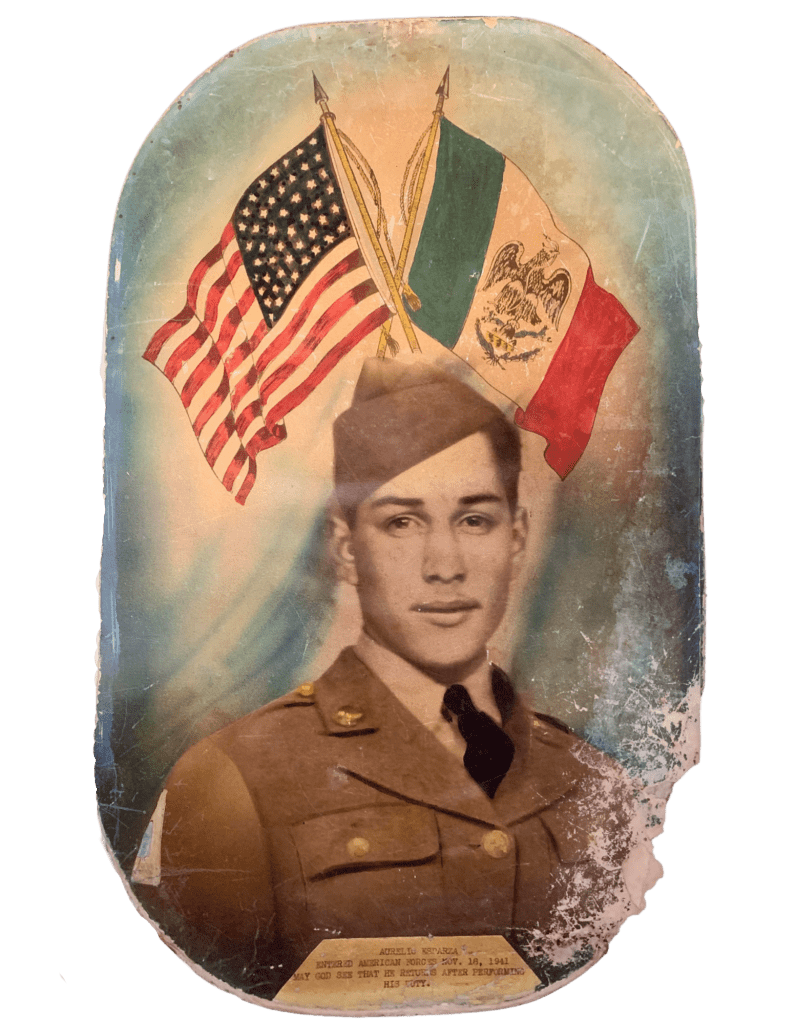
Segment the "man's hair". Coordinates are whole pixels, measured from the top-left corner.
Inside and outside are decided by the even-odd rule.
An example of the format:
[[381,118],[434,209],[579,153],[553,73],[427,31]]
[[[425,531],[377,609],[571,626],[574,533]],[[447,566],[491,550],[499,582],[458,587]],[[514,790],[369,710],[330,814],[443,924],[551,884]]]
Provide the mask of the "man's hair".
[[[518,506],[519,477],[521,470],[521,442],[518,427],[501,414],[493,418],[482,428],[475,433],[484,433],[489,440],[499,474],[508,502],[510,513],[514,515]],[[355,528],[357,511],[362,499],[340,504],[342,514],[351,531]]]
[[503,416],[491,420],[482,431],[489,439],[509,505],[510,511],[514,516],[518,506],[519,478],[522,466],[520,433],[518,427]]

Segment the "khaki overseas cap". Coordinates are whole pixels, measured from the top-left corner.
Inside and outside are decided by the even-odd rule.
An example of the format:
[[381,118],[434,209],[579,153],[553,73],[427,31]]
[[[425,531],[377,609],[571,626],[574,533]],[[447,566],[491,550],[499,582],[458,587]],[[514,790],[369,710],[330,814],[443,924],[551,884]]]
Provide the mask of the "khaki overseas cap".
[[371,358],[364,362],[350,408],[337,417],[333,426],[335,457],[335,485],[341,507],[352,507],[396,476],[485,427],[495,419],[505,419],[500,409],[453,376],[426,364],[408,364],[380,358]]

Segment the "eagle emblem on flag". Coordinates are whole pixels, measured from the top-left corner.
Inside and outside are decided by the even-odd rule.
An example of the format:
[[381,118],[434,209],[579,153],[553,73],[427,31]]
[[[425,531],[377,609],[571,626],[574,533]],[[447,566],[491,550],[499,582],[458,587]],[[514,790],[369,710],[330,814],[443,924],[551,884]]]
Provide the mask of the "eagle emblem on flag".
[[510,323],[526,322],[533,326],[541,324],[544,317],[557,328],[563,307],[566,303],[571,291],[570,273],[563,268],[546,273],[551,264],[559,256],[559,245],[546,237],[544,246],[534,256],[523,263],[524,245],[516,240],[503,246],[496,255],[483,289],[487,290],[501,282],[508,281],[494,301],[495,314],[510,317]]
[[496,254],[483,289],[488,291],[505,282],[482,318],[475,320],[475,329],[489,361],[495,364],[518,360],[527,361],[541,354],[542,346],[523,344],[522,339],[529,338],[539,342],[545,340],[549,326],[558,327],[563,308],[568,300],[572,286],[569,272],[565,268],[550,269],[559,254],[559,245],[546,237],[544,244],[536,254],[523,263],[524,245],[517,241],[508,242]]

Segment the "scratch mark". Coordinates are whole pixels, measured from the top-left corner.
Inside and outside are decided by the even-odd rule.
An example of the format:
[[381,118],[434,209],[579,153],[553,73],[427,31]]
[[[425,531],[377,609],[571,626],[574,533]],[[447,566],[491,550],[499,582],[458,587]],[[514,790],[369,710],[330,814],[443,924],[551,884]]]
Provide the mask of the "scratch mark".
[[488,100],[502,101],[500,102],[520,102],[520,98],[518,97],[498,95],[492,95],[475,92],[471,94]]
[[635,543],[634,542],[633,538],[629,537],[630,543],[633,548],[637,558],[643,576],[647,584],[649,585],[649,582],[645,567]]
[[651,216],[649,215],[637,250],[634,259],[634,263],[636,264],[642,248],[644,242],[650,225]]
[[296,603],[290,595],[286,595],[288,603],[290,604],[294,611],[297,617],[300,621],[307,632],[307,621],[305,617],[301,612],[298,607]]

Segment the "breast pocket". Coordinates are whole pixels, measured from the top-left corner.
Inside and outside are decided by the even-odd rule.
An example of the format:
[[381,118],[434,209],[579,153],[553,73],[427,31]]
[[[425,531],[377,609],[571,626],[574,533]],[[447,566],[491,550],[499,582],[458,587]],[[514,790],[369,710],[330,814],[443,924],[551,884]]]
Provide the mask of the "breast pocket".
[[440,841],[435,814],[430,809],[402,804],[385,804],[338,812],[307,821],[292,830],[304,877],[309,922],[318,939],[340,936],[378,936],[424,934],[435,914],[442,892]]

